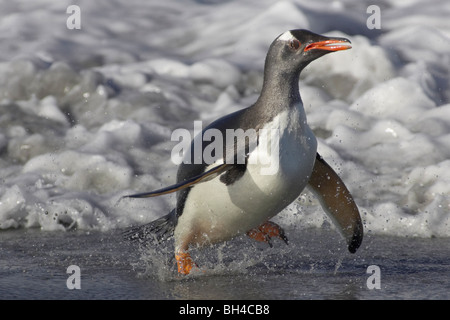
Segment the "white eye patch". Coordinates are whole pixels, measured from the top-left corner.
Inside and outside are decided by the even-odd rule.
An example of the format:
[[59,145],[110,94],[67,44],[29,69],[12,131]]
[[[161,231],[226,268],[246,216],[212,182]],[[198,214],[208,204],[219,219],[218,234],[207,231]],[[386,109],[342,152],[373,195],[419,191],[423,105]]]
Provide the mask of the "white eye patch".
[[277,40],[286,41],[290,40],[294,38],[291,32],[289,31],[287,31],[285,32],[277,38],[279,39]]

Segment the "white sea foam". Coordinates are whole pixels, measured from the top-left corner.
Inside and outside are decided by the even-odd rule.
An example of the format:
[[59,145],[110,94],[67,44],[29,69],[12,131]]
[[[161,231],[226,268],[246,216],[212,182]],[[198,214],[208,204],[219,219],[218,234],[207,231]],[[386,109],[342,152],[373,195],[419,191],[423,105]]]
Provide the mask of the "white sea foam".
[[[366,28],[368,1],[276,1],[264,0],[216,2],[171,0],[163,2],[134,0],[124,3],[105,1],[78,1],[82,17],[80,30],[68,30],[66,9],[71,1],[10,2],[2,6],[0,30],[2,45],[0,56],[0,179],[0,229],[40,227],[45,230],[77,228],[106,230],[148,222],[170,210],[176,199],[172,196],[141,200],[117,200],[126,193],[149,191],[176,182],[176,166],[169,160],[174,143],[169,139],[175,128],[193,129],[194,120],[211,121],[254,102],[260,89],[265,55],[272,40],[289,29],[303,28],[330,35],[348,37],[352,42],[352,50],[330,54],[309,65],[302,75],[301,91],[310,125],[319,139],[319,151],[340,174],[353,194],[360,208],[367,232],[401,236],[450,237],[450,22],[450,3],[446,1],[387,1],[381,6],[382,32]],[[282,225],[295,224],[297,228],[324,225],[327,220],[318,203],[306,192],[300,199],[277,218]]]

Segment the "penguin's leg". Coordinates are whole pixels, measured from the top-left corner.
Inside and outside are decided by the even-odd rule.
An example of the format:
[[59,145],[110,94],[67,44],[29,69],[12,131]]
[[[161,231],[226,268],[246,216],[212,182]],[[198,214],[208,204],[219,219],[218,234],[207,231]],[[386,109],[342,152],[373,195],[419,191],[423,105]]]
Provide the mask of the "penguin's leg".
[[258,227],[250,230],[247,232],[247,236],[257,241],[266,242],[272,247],[271,238],[273,237],[277,237],[283,240],[288,245],[288,240],[283,229],[275,223],[270,221],[267,221]]
[[178,251],[175,253],[175,257],[177,261],[177,267],[178,273],[185,275],[188,275],[191,271],[194,266],[196,266],[192,259],[190,255],[187,251]]
[[175,249],[175,258],[177,262],[177,267],[178,273],[185,275],[188,275],[194,267],[198,267],[197,266],[191,257],[188,251],[190,242],[193,238],[193,237],[192,233],[191,235],[184,238],[181,242],[181,243],[176,244]]

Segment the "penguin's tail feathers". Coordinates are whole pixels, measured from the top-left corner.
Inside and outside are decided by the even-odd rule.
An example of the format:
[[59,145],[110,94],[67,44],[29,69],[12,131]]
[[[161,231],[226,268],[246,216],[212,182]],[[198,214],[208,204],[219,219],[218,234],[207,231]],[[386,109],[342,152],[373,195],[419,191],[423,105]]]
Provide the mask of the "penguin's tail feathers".
[[123,235],[124,239],[131,241],[143,243],[144,242],[154,242],[159,243],[167,240],[173,237],[174,230],[178,219],[176,215],[175,209],[168,214],[158,219],[144,225],[135,227],[132,227],[124,232]]

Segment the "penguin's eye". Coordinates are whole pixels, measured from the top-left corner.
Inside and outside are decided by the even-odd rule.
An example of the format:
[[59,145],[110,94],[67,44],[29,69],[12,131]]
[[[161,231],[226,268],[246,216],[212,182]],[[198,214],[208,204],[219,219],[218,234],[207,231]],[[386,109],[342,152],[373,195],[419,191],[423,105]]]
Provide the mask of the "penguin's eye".
[[297,39],[293,39],[289,41],[289,45],[291,49],[295,50],[299,49],[300,45],[300,43]]

